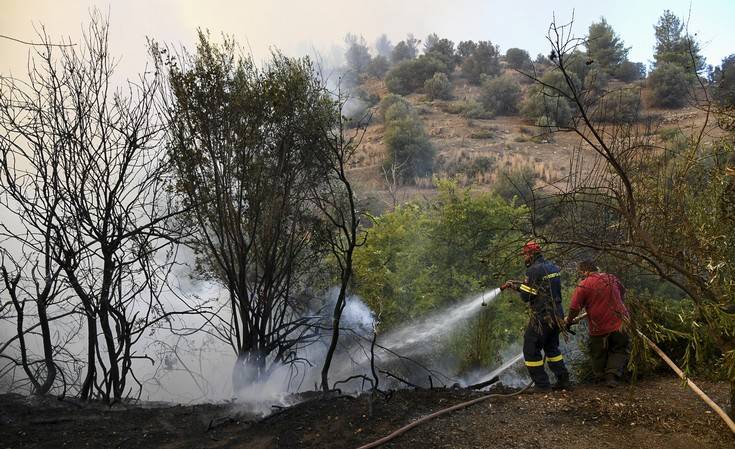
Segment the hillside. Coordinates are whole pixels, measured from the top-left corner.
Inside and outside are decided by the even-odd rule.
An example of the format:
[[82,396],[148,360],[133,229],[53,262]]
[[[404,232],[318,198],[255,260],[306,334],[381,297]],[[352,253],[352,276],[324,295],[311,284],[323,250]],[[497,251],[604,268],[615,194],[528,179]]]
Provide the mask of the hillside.
[[[428,100],[423,93],[413,93],[405,97],[418,113],[437,153],[434,170],[434,176],[455,178],[460,184],[481,191],[490,190],[500,174],[526,166],[532,168],[542,184],[553,184],[568,175],[573,149],[580,147],[589,149],[574,132],[558,132],[547,134],[531,120],[519,114],[511,116],[497,116],[493,118],[467,118],[461,109],[467,102],[479,101],[482,87],[468,83],[456,70],[452,77],[452,100]],[[376,199],[378,208],[392,202],[389,183],[383,170],[383,163],[389,155],[384,140],[384,126],[374,112],[351,171],[352,177],[360,185],[362,195]],[[655,123],[654,133],[669,129],[691,130],[702,125],[706,114],[703,110],[692,107],[677,109],[658,109],[650,106],[650,90],[641,84],[642,108],[640,126],[645,127],[646,118],[653,118]],[[412,199],[432,196],[435,190],[431,178],[419,178],[416,183],[397,186],[394,195],[398,204]],[[359,88],[382,99],[389,93],[383,80],[369,78]],[[513,78],[526,93],[530,85],[523,75],[507,69],[504,74]],[[610,90],[622,87],[623,83],[611,82]]]

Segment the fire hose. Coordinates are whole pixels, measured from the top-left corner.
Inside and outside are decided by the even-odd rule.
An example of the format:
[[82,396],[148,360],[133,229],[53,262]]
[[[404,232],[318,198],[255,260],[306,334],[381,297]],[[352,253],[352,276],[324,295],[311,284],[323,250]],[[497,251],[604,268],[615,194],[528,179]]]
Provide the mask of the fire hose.
[[409,430],[430,420],[457,410],[462,409],[481,402],[497,397],[509,397],[521,394],[529,388],[532,384],[529,384],[520,390],[509,394],[490,394],[468,401],[443,409],[421,418],[405,426],[400,428],[388,435],[380,439],[359,447],[358,449],[368,449],[380,446],[394,439]]
[[[490,394],[443,409],[423,417],[400,428],[388,435],[375,441],[359,447],[358,449],[369,449],[378,447],[396,438],[409,430],[437,417],[447,414],[496,397],[509,397],[521,394],[527,390],[532,384],[532,382],[520,390],[509,394]],[[692,381],[688,379],[681,369],[651,340],[638,330],[637,333],[641,336],[645,343],[651,347],[681,379],[686,381],[688,387],[694,391],[708,406],[717,413],[735,435],[735,424],[731,418],[705,393]],[[511,367],[513,364],[507,364],[499,370],[493,372],[493,376],[498,375],[503,371]],[[573,321],[576,323],[585,318],[588,314],[582,313]],[[522,359],[522,353],[514,358],[516,361]]]

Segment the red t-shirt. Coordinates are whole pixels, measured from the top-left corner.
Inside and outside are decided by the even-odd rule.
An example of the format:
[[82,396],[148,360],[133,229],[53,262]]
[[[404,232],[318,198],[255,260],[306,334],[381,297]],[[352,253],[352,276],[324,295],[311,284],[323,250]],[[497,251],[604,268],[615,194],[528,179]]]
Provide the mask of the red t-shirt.
[[589,334],[593,336],[602,335],[619,330],[624,318],[629,314],[623,302],[623,298],[625,290],[621,283],[614,275],[605,273],[592,273],[579,283],[573,294],[570,309],[578,310],[585,309],[588,315],[589,325]]

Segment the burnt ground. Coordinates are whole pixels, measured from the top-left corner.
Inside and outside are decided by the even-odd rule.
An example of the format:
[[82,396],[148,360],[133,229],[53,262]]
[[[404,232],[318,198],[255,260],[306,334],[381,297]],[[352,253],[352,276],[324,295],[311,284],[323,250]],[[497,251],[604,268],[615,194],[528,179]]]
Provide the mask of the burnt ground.
[[[314,398],[256,422],[237,412],[237,406],[232,404],[183,406],[148,408],[117,406],[111,408],[97,404],[81,405],[54,399],[35,399],[12,395],[0,396],[0,448],[118,448],[239,448],[250,449],[283,448],[354,448],[382,437],[423,415],[485,394],[463,390],[408,391],[396,391],[389,400],[375,399],[370,407],[369,396],[327,398],[314,394]],[[718,417],[677,379],[659,378],[612,390],[592,385],[577,386],[573,391],[494,398],[439,418],[409,431],[383,447],[390,448],[591,448],[735,448],[735,439]],[[721,405],[728,392],[724,384],[703,382],[699,385]]]

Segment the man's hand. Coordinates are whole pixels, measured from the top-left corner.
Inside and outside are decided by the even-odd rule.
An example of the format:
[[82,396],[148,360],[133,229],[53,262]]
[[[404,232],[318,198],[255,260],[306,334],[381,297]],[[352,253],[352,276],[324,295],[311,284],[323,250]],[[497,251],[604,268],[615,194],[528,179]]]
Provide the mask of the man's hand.
[[568,319],[563,323],[563,330],[567,333],[571,334],[572,335],[576,335],[576,333],[570,329],[576,323],[572,322]]
[[509,280],[502,284],[500,288],[501,290],[502,291],[507,289],[510,288],[515,290],[517,288],[516,286],[517,282],[512,280]]

